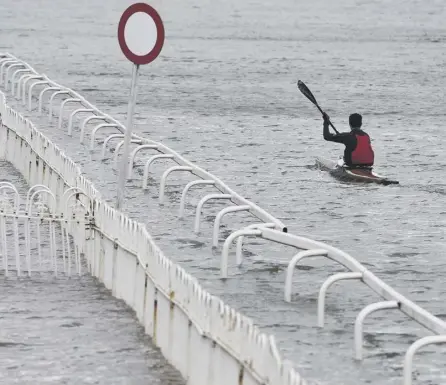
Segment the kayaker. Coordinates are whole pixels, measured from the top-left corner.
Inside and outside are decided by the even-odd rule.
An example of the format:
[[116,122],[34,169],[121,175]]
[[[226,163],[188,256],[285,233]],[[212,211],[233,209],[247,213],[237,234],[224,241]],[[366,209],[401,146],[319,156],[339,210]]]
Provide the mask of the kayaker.
[[374,153],[369,135],[361,129],[362,123],[362,116],[357,113],[351,114],[349,117],[349,124],[352,131],[336,134],[329,133],[329,117],[324,111],[323,116],[324,121],[323,128],[323,135],[325,140],[344,144],[346,146],[343,159],[346,166],[352,168],[360,168],[365,167],[369,168],[373,167],[374,161]]

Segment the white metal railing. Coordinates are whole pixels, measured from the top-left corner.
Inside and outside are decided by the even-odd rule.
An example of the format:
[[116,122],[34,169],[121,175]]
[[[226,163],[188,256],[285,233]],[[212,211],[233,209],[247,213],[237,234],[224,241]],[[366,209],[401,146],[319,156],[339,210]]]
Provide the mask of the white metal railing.
[[[0,84],[11,84],[12,92],[18,99],[22,98],[24,105],[28,99],[28,110],[32,109],[33,88],[38,87],[44,87],[38,96],[38,110],[42,113],[43,97],[49,93],[49,119],[52,119],[56,95],[64,97],[60,102],[58,128],[61,129],[66,103],[73,103],[82,106],[71,112],[68,121],[67,133],[72,136],[72,126],[75,115],[81,113],[90,115],[82,122],[80,133],[80,141],[84,142],[86,125],[93,120],[100,120],[101,123],[94,125],[91,136],[91,149],[93,149],[97,132],[100,128],[113,128],[120,134],[113,134],[104,141],[102,154],[105,155],[106,144],[112,139],[125,132],[125,126],[107,114],[101,111],[72,89],[63,86],[51,80],[45,75],[40,75],[28,64],[9,54],[0,54]],[[249,206],[249,212],[262,221],[275,224],[276,229],[286,232],[286,227],[282,222],[252,202],[236,193],[217,177],[187,160],[179,154],[161,143],[140,137],[132,134],[133,139],[132,143],[140,145],[132,152],[129,172],[131,176],[135,157],[137,153],[143,150],[150,150],[158,152],[164,155],[169,155],[169,158],[183,168],[171,169],[163,175],[160,184],[164,187],[168,176],[173,171],[186,171],[196,176],[202,180],[214,180],[214,187],[225,194],[231,195],[230,201],[236,205]],[[23,68],[27,68],[27,73],[18,78],[15,76],[17,71],[23,70]],[[120,141],[115,149],[115,162],[122,144]],[[164,189],[160,187],[160,204],[164,198]],[[142,182],[143,187],[147,187],[147,172]],[[151,159],[147,164],[147,170],[150,165],[155,159]],[[16,71],[10,71],[13,67]]]
[[[290,361],[282,359],[273,336],[263,333],[247,318],[204,290],[195,279],[166,257],[154,242],[144,225],[132,220],[103,201],[91,182],[82,176],[81,171],[62,151],[35,128],[33,124],[5,104],[4,96],[0,91],[0,113],[4,119],[0,126],[0,142],[5,143],[0,149],[0,158],[10,161],[23,175],[28,182],[33,181],[36,185],[27,193],[27,201],[31,201],[35,191],[39,191],[40,210],[45,205],[51,213],[58,213],[61,217],[71,218],[76,211],[76,218],[87,218],[87,229],[83,221],[73,220],[67,221],[67,230],[73,241],[77,255],[84,256],[90,273],[99,278],[115,297],[122,299],[134,309],[140,322],[167,359],[178,369],[191,385],[212,385],[220,382],[223,377],[227,385],[253,385],[257,384],[306,385]],[[45,193],[50,190],[54,195]],[[32,207],[30,203],[24,207]]]
[[18,276],[26,275],[30,276],[35,272],[51,272],[56,276],[61,273],[71,276],[72,271],[81,276],[81,249],[76,246],[85,236],[89,221],[83,216],[85,208],[79,200],[73,201],[70,196],[65,195],[65,208],[59,215],[50,213],[48,209],[43,202],[43,196],[48,195],[55,202],[55,196],[46,186],[38,185],[31,187],[28,191],[24,204],[16,187],[8,182],[0,182],[0,269],[6,277],[13,273]]
[[[187,161],[178,154],[159,143],[142,138],[134,136],[139,145],[133,152],[130,167],[133,168],[135,154],[144,149],[157,151],[163,154],[153,156],[146,164],[143,180],[143,189],[147,186],[148,169],[154,160],[163,157],[173,159],[180,167],[170,168],[161,177],[160,198],[161,203],[163,199],[165,182],[170,172],[175,171],[189,171],[203,179],[187,183],[183,191],[180,204],[180,216],[183,215],[186,195],[190,188],[197,185],[213,185],[219,190],[221,194],[209,194],[202,198],[196,209],[195,231],[199,232],[200,215],[203,204],[212,199],[227,199],[237,205],[221,210],[214,223],[213,246],[217,244],[220,219],[228,212],[247,210],[266,223],[252,224],[246,228],[233,232],[226,240],[223,246],[221,269],[221,278],[227,278],[228,258],[230,244],[237,239],[236,259],[238,264],[242,263],[242,241],[244,236],[257,236],[270,241],[287,245],[303,250],[308,250],[296,256],[290,263],[288,277],[292,277],[291,271],[300,258],[315,255],[323,255],[345,266],[350,272],[338,274],[329,278],[322,286],[319,294],[318,309],[318,325],[323,327],[325,308],[325,294],[330,285],[337,281],[347,279],[359,279],[387,301],[373,304],[363,310],[357,318],[355,332],[356,359],[362,359],[362,320],[369,313],[383,307],[397,308],[424,327],[441,336],[446,335],[446,326],[445,322],[429,313],[400,294],[369,271],[356,260],[345,252],[320,242],[287,233],[287,229],[279,221],[250,202],[242,199],[215,177]],[[66,91],[62,95],[66,95],[70,99],[81,100],[83,107],[88,110],[93,109],[97,115],[88,117],[83,121],[81,129],[81,143],[85,135],[85,127],[87,123],[95,118],[109,123],[101,123],[92,130],[90,147],[94,148],[97,131],[106,125],[117,128],[121,136],[124,129],[122,125],[112,118],[98,110],[73,91],[58,85],[45,77],[45,85],[52,88]],[[0,56],[0,69],[3,62],[8,64],[20,62],[16,57],[9,62],[11,56],[4,55],[3,60]],[[286,286],[286,299],[290,300],[291,292],[291,279],[288,278]],[[37,84],[30,86],[28,97],[30,108],[31,102],[32,86]],[[50,99],[50,111],[52,111],[55,92]],[[59,116],[59,126],[62,126],[63,107]],[[39,109],[42,105],[42,99],[39,95]],[[23,86],[23,95],[26,100],[26,90]],[[72,114],[68,122],[73,122]],[[69,123],[69,133],[73,132]],[[8,73],[4,81],[8,82]],[[108,136],[107,143],[113,136]],[[405,379],[405,385],[410,383]],[[0,83],[4,78],[0,76]]]
[[[331,284],[337,281],[347,279],[359,279],[380,296],[394,304],[393,308],[397,308],[418,323],[431,331],[440,335],[446,334],[446,322],[428,312],[402,295],[378,278],[369,270],[348,254],[336,248],[317,241],[287,233],[279,232],[273,229],[259,228],[255,230],[248,229],[233,233],[227,238],[223,247],[221,268],[223,277],[227,277],[227,273],[230,244],[239,237],[246,235],[258,236],[274,242],[294,247],[305,251],[299,252],[288,264],[285,286],[285,300],[291,303],[291,290],[294,267],[301,259],[311,257],[326,257],[346,267],[351,273],[336,274],[325,281],[321,288],[318,301],[324,303],[321,299],[325,296],[326,291]],[[359,313],[357,330],[362,324],[363,318],[372,311],[383,308],[384,304],[380,305],[373,304],[366,308],[364,313]],[[319,310],[318,319],[319,326],[323,327],[325,308],[318,305]],[[356,359],[362,359],[358,341]],[[243,262],[239,248],[237,259],[239,265]],[[357,332],[357,341],[362,340],[362,333]]]

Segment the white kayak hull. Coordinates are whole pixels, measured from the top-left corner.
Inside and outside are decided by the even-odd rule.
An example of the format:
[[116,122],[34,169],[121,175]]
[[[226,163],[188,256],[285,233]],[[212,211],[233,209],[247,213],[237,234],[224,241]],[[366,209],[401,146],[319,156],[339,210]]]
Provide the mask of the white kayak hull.
[[353,181],[360,182],[381,184],[385,185],[394,184],[399,184],[398,181],[388,179],[373,172],[371,168],[366,168],[350,169],[340,164],[343,162],[337,162],[329,160],[322,158],[316,158],[316,165],[322,170],[327,171],[334,177],[340,180]]

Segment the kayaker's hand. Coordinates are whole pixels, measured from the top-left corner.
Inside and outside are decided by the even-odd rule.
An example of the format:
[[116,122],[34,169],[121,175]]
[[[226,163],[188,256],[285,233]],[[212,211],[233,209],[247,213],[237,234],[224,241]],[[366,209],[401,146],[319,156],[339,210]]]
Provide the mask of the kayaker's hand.
[[330,119],[328,115],[324,112],[323,111],[323,116],[322,114],[325,123],[328,123]]

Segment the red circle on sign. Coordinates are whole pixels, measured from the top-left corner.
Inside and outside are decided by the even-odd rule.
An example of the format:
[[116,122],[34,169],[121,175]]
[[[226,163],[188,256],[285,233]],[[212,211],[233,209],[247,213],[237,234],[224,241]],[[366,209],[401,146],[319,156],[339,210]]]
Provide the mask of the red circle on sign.
[[[154,8],[145,3],[135,3],[126,9],[122,15],[118,27],[118,39],[120,47],[127,59],[138,65],[148,64],[158,57],[162,49],[164,43],[165,35],[164,27],[160,16]],[[156,43],[151,51],[147,54],[142,56],[134,54],[129,48],[125,40],[125,28],[128,21],[131,16],[138,12],[142,12],[150,16],[156,25],[157,33]]]

